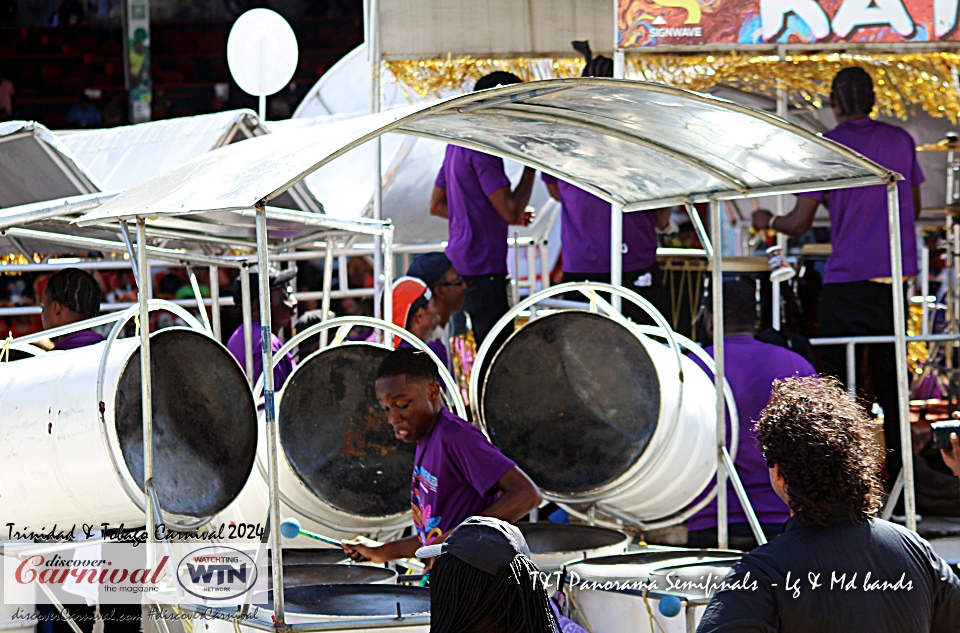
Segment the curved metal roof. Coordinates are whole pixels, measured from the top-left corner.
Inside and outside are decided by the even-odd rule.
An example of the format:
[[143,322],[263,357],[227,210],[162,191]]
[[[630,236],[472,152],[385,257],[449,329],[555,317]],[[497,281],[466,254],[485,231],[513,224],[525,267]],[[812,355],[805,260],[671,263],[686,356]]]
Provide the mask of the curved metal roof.
[[365,142],[390,131],[427,137],[501,156],[550,173],[631,211],[681,203],[880,184],[896,175],[851,150],[769,114],[714,97],[654,84],[614,79],[580,78],[533,82],[494,89],[321,126],[268,135],[210,152],[133,188],[77,221],[84,224],[109,219],[251,209],[257,202],[271,200],[315,170]]

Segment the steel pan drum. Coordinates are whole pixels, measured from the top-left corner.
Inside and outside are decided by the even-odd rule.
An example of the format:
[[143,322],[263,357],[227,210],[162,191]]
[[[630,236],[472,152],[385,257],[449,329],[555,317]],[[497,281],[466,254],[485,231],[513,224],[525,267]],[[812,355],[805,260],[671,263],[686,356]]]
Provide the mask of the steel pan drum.
[[[20,525],[67,524],[89,522],[128,523],[142,522],[143,452],[139,338],[116,339],[108,351],[106,342],[67,351],[58,351],[0,366],[0,412],[18,424],[0,427],[0,455],[5,465],[4,494],[0,496],[0,514]],[[151,392],[154,435],[153,450],[154,481],[159,503],[169,525],[188,525],[216,514],[233,501],[247,481],[254,462],[257,440],[256,410],[243,371],[223,345],[208,336],[183,328],[168,328],[151,334]]]
[[[257,440],[255,411],[245,396],[249,391],[245,377],[228,351],[212,339],[191,330],[171,329],[152,334],[150,350],[154,438],[153,445],[154,480],[160,505],[164,512],[195,517],[209,516],[224,508],[239,494],[252,469]],[[140,351],[131,358],[120,379],[116,400],[117,431],[125,463],[141,489],[143,485],[143,447]]]
[[299,365],[284,385],[277,416],[283,453],[294,476],[280,477],[281,490],[312,518],[327,525],[347,525],[360,529],[400,521],[410,509],[410,472],[416,447],[396,439],[377,400],[374,388],[377,370],[389,351],[382,346],[363,343],[342,345],[317,352]]
[[[399,610],[404,618],[430,614],[430,592],[429,588],[362,584],[343,584],[339,585],[316,585],[284,588],[285,618],[288,624],[308,622],[335,622],[348,628],[351,621],[357,621],[356,628],[337,629],[342,632],[363,633],[370,631],[382,631],[379,627],[366,629],[359,622],[377,619],[395,619]],[[257,605],[256,618],[261,622],[271,624],[273,604],[271,591],[268,600]],[[213,620],[207,623],[210,633],[232,633],[234,629],[231,621]],[[390,629],[407,633],[429,633],[429,624],[409,624],[389,627]],[[252,632],[258,630],[245,626],[241,620],[240,629]]]
[[705,372],[684,356],[679,362],[669,349],[601,314],[579,311],[562,311],[535,319],[513,333],[494,358],[485,381],[480,404],[481,418],[492,442],[532,477],[548,499],[570,502],[603,501],[645,521],[674,514],[691,502],[709,483],[715,468],[715,391]]
[[[396,584],[397,575],[396,571],[371,565],[355,564],[337,564],[331,563],[287,565],[285,561],[283,568],[283,583],[285,588],[318,585],[360,584]],[[273,587],[272,570],[268,580],[268,587]]]
[[565,563],[580,558],[595,557],[623,553],[631,540],[625,533],[616,530],[585,525],[546,523],[517,523],[518,527],[524,536],[530,549],[533,560],[542,571],[550,570],[558,568]]
[[284,570],[292,566],[338,563],[349,559],[342,549],[336,549],[326,546],[315,548],[284,548],[282,554]]
[[[695,625],[701,618],[709,597],[691,585],[679,585],[684,582],[703,583],[712,580],[718,583],[743,552],[728,550],[687,549],[651,546],[639,552],[577,561],[565,566],[570,584],[568,593],[581,610],[574,619],[604,633],[683,633],[687,631],[684,612],[670,619],[659,613],[657,602],[663,595],[676,595],[688,601],[688,609]],[[651,621],[643,595],[644,587],[649,591],[647,598],[660,629]],[[688,587],[682,590],[669,588],[679,586]]]

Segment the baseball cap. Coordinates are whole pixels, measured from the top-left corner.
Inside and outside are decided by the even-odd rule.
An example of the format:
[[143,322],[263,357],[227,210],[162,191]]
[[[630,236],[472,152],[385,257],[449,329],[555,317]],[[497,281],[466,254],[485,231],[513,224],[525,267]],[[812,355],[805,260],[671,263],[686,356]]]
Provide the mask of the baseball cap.
[[449,554],[470,565],[495,576],[517,556],[523,556],[530,558],[529,548],[520,530],[511,524],[491,517],[474,516],[467,519],[452,531],[443,543],[422,547],[416,551],[416,558],[429,558]]
[[433,288],[440,280],[453,266],[452,262],[449,259],[443,252],[434,252],[421,255],[412,262],[407,270],[406,275],[410,277],[415,277],[425,282],[428,287]]
[[[395,280],[392,293],[393,301],[393,312],[392,317],[393,323],[399,327],[404,328],[410,315],[421,308],[426,306],[431,297],[431,291],[423,280],[412,277],[405,276]],[[394,337],[394,348],[400,343],[400,337]]]
[[[271,266],[268,270],[269,281],[271,290],[284,287],[297,276],[297,270],[296,266],[283,270]],[[255,266],[250,268],[249,280],[251,301],[256,301],[259,297],[259,276],[258,267]],[[241,284],[239,275],[233,285],[232,293],[236,305],[240,306],[242,301]]]

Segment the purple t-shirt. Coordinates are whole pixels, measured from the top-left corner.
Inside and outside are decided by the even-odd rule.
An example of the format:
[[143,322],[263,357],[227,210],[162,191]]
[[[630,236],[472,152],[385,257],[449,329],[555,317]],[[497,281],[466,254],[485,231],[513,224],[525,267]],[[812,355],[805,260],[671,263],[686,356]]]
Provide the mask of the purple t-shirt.
[[449,239],[445,253],[461,275],[480,275],[503,274],[507,272],[506,262],[508,227],[487,196],[500,188],[511,186],[505,173],[502,159],[476,151],[448,144],[443,164],[434,185],[447,192],[449,228]]
[[[832,252],[825,266],[824,283],[840,283],[860,281],[891,276],[886,187],[882,185],[805,193],[801,194],[821,202],[828,208],[831,220]],[[904,129],[868,118],[864,118],[840,124],[824,136],[854,150],[884,167],[900,174],[905,178],[897,183],[900,210],[901,238],[904,276],[915,276],[918,272],[912,188],[924,182],[925,178],[917,159],[914,139]]]
[[65,335],[59,339],[53,350],[69,350],[97,344],[105,340],[103,336],[97,332],[92,330],[83,330]]
[[417,442],[411,489],[412,516],[417,534],[422,544],[427,545],[471,516],[479,515],[495,501],[497,493],[492,489],[504,474],[516,465],[495,448],[478,428],[444,408],[440,412],[438,422],[432,431]]
[[[252,321],[251,326],[251,345],[253,353],[253,384],[255,384],[262,374],[263,363],[261,350],[262,338],[262,330],[258,321]],[[241,367],[245,372],[245,358],[243,326],[242,323],[230,337],[227,343],[227,348],[237,360]],[[292,372],[296,365],[291,355],[287,353],[274,368],[274,391],[279,391],[288,377]],[[276,335],[271,334],[272,350],[274,355],[279,351],[283,344]]]
[[[610,260],[611,204],[577,187],[547,174],[542,174],[542,181],[547,184],[556,184],[562,207],[561,220],[562,267],[564,272],[575,274],[610,274]],[[623,239],[622,246],[624,271],[635,271],[651,267],[656,261],[657,237],[653,215],[649,212],[631,212],[623,215]]]
[[[788,505],[775,494],[769,480],[769,470],[763,458],[752,426],[769,401],[774,380],[794,376],[816,376],[816,370],[801,356],[785,348],[760,342],[748,336],[735,336],[724,340],[725,375],[736,402],[739,424],[739,435],[735,466],[760,523],[784,523],[790,517]],[[714,528],[717,523],[716,498],[689,520],[688,529],[695,530]],[[728,518],[730,523],[747,523],[746,516],[732,486],[728,482]],[[696,356],[690,357],[706,371],[705,366]],[[714,348],[710,346],[704,350],[712,357]],[[728,434],[730,419],[728,415],[727,420]],[[707,372],[713,381],[713,373]]]

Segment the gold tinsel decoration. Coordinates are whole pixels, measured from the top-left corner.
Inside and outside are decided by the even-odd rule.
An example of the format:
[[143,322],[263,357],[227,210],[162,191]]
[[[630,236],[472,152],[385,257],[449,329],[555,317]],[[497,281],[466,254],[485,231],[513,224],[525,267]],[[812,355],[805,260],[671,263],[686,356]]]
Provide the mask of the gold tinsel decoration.
[[[627,59],[627,77],[703,92],[721,84],[752,93],[774,98],[779,88],[786,91],[795,106],[821,108],[827,102],[831,80],[839,69],[853,65],[863,66],[874,77],[878,113],[904,120],[919,111],[957,123],[960,106],[957,82],[957,70],[960,65],[960,53],[941,52],[908,54],[864,54],[828,53],[788,55],[782,58],[775,55],[718,54],[706,55],[644,55]],[[478,78],[495,70],[510,71],[525,80],[576,77],[581,75],[583,60],[578,58],[546,59],[477,59],[467,56],[448,57],[428,60],[392,60],[384,63],[409,98],[412,92],[423,98],[431,98],[469,91]]]

